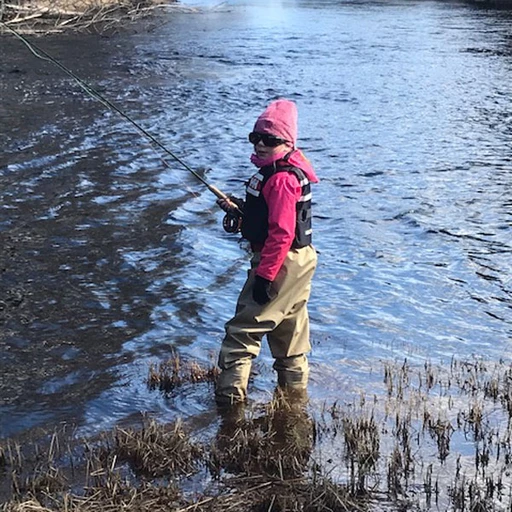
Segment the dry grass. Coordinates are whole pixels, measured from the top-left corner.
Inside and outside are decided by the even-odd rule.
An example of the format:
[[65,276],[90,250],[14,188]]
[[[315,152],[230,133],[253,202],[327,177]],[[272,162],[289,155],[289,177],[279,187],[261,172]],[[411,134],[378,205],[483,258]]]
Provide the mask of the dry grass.
[[205,382],[213,384],[215,383],[219,373],[218,367],[214,366],[205,367],[194,361],[182,361],[178,354],[174,353],[169,359],[157,365],[152,364],[149,369],[148,384],[149,388],[153,390],[157,389],[165,393],[169,393],[173,391],[177,388],[187,383],[195,384]]
[[[94,441],[65,443],[60,435],[50,436],[45,449],[21,446],[9,440],[0,445],[0,473],[10,480],[11,496],[0,508],[3,512],[19,512],[174,511],[288,511],[292,512],[438,510],[495,512],[512,509],[512,478],[509,469],[512,459],[512,367],[506,363],[474,360],[435,367],[428,363],[421,367],[391,363],[384,364],[382,394],[371,398],[361,395],[356,402],[327,404],[319,411],[313,411],[302,396],[279,393],[268,403],[249,408],[242,406],[221,410],[211,439],[195,442],[181,420],[165,426],[147,418],[140,427],[131,429],[117,428]],[[158,369],[152,367],[148,384],[165,393],[175,392],[179,386],[214,380],[209,369],[173,358]]]
[[189,474],[195,471],[197,461],[201,459],[203,454],[203,449],[191,442],[180,421],[168,426],[158,424],[154,421],[146,421],[140,431],[135,431],[131,429],[115,429],[114,433],[115,445],[114,451],[121,460],[128,462],[137,474],[152,477],[163,477],[170,474]]
[[212,474],[219,477],[225,472],[251,477],[261,476],[282,481],[302,477],[307,470],[314,441],[314,425],[303,403],[290,400],[289,396],[278,392],[272,401],[260,410],[252,410],[247,418],[243,405],[228,409],[225,413],[216,437],[209,450],[209,468]]
[[176,503],[177,491],[172,487],[156,486],[149,484],[143,484],[138,487],[119,481],[112,484],[114,488],[91,488],[85,496],[81,496],[65,493],[58,497],[46,496],[42,498],[32,497],[18,502],[12,501],[3,505],[1,509],[4,512],[52,512],[56,511],[75,512],[118,512],[122,510],[142,512],[153,512],[177,510],[169,507]]
[[0,0],[0,21],[21,33],[43,34],[75,31],[104,33],[115,31],[155,14],[160,13],[164,10],[177,7],[177,0],[33,0]]

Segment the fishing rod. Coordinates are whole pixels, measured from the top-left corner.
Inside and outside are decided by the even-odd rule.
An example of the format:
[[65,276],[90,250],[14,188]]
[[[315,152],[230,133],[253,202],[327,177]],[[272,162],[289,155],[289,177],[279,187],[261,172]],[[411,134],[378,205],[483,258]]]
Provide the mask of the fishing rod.
[[[223,222],[224,229],[229,232],[237,232],[239,227],[239,219],[242,213],[241,208],[231,200],[229,196],[224,193],[204,179],[199,173],[186,164],[183,160],[170,150],[150,133],[128,115],[64,65],[33,42],[29,42],[24,36],[4,22],[0,21],[0,25],[21,41],[37,58],[51,62],[69,76],[90,96],[97,100],[110,110],[114,111],[131,124],[155,145],[171,157],[203,184],[219,199],[226,201],[234,213],[228,212]],[[171,168],[167,162],[162,159],[163,163],[169,168]]]

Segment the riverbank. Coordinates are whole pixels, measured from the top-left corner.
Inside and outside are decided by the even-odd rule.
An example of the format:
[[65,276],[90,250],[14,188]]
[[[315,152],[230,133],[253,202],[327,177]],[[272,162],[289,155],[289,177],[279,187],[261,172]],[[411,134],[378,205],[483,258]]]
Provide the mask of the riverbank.
[[[63,429],[46,437],[46,446],[8,441],[0,442],[0,471],[2,475],[2,512],[99,511],[225,511],[388,511],[413,510],[490,511],[508,510],[512,502],[512,483],[508,468],[511,459],[512,365],[475,359],[470,361],[453,361],[445,366],[412,366],[407,362],[382,364],[383,394],[362,395],[353,403],[310,404],[305,396],[276,393],[270,402],[213,411],[201,429],[195,422],[178,420],[165,424],[145,415],[138,425],[120,426],[93,439],[79,439]],[[217,372],[192,362],[182,362],[177,356],[162,365],[150,368],[146,383],[153,391],[167,394],[186,393],[186,386],[206,386],[211,394]]]
[[0,2],[0,21],[21,33],[28,33],[43,34],[69,32],[94,32],[103,33],[117,30],[166,10],[179,8],[177,0],[144,0],[140,1],[132,0],[38,0],[31,2],[20,0],[12,0],[11,2]]

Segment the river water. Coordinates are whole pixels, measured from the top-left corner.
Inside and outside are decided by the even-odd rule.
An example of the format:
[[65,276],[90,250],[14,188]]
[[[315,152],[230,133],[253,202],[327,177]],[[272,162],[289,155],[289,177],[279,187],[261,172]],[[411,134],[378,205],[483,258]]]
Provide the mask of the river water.
[[[247,135],[257,116],[273,98],[288,97],[299,105],[299,141],[322,180],[314,189],[314,241],[320,255],[310,305],[312,339],[310,397],[313,402],[333,401],[381,388],[380,361],[441,362],[477,356],[493,360],[509,359],[512,330],[512,129],[512,38],[510,13],[446,1],[256,1],[204,5],[190,1],[191,10],[171,13],[150,30],[104,37],[82,35],[45,37],[36,42],[116,104],[225,193],[243,194],[243,181],[253,172]],[[186,386],[169,398],[146,387],[149,365],[166,360],[175,348],[182,358],[213,363],[245,275],[249,255],[235,236],[224,233],[214,195],[168,157],[171,168],[127,122],[81,91],[74,81],[51,64],[35,58],[19,40],[0,38],[0,258],[0,438],[16,436],[66,423],[76,424],[83,433],[93,433],[150,412],[162,420],[214,412],[213,390],[206,386]],[[254,402],[268,399],[276,383],[268,348],[263,346],[249,394]]]

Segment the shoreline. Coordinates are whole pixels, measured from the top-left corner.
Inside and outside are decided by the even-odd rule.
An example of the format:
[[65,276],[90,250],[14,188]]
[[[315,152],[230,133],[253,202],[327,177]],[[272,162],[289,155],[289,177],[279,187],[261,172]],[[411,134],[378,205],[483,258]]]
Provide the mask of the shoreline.
[[[44,35],[75,32],[104,34],[123,30],[139,22],[150,19],[164,11],[175,10],[193,12],[197,10],[181,6],[178,0],[40,0],[28,3],[21,0],[13,0],[9,2],[0,0],[0,22],[22,34],[33,34]],[[0,35],[9,33],[5,27],[0,26]]]
[[[247,512],[264,510],[321,512],[342,510],[398,512],[402,510],[428,511],[433,509],[497,511],[512,505],[512,479],[508,469],[512,455],[512,364],[475,358],[441,365],[382,362],[382,388],[377,395],[362,395],[347,403],[337,402],[314,406],[305,396],[277,391],[269,402],[212,410],[207,432],[193,427],[193,417],[164,424],[149,415],[127,427],[120,426],[89,439],[75,439],[71,429],[47,434],[44,447],[0,439],[0,510],[6,512],[92,512],[121,509],[130,512],[198,511],[209,512],[228,510]],[[205,386],[205,392],[212,393],[217,373],[192,361],[182,361],[177,357],[149,370],[146,383],[152,390],[171,396],[184,392],[187,386]]]

